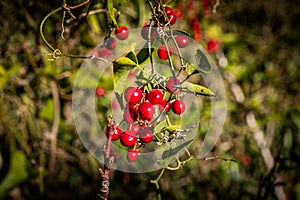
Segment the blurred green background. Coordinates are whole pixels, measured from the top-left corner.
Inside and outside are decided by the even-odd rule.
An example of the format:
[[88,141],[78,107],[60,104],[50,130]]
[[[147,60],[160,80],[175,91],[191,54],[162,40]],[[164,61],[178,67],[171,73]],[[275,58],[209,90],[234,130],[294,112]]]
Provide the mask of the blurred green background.
[[[160,181],[163,199],[286,199],[300,199],[300,176],[299,170],[300,150],[299,146],[300,138],[300,75],[299,71],[300,61],[300,10],[298,1],[269,0],[263,1],[201,1],[185,0],[172,3],[168,5],[181,14],[174,28],[188,32],[205,47],[209,39],[217,40],[221,46],[211,54],[223,76],[227,94],[227,116],[222,135],[210,155],[236,159],[237,163],[222,160],[192,161],[179,170],[166,172]],[[82,60],[66,57],[51,61],[51,51],[42,40],[39,33],[39,24],[47,14],[61,5],[63,1],[32,1],[15,0],[0,2],[0,146],[1,150],[0,165],[0,199],[96,199],[99,192],[100,180],[98,169],[102,164],[90,155],[81,143],[72,120],[72,89],[74,78]],[[52,16],[44,26],[44,33],[49,42],[64,53],[84,55],[104,39],[108,32],[107,17],[104,13],[93,15],[86,20],[72,21],[67,12],[64,19],[64,40],[61,36],[63,15],[62,11]],[[155,199],[155,187],[149,183],[159,173],[130,174],[112,170],[110,195],[111,199]],[[127,3],[117,22],[130,28],[141,27],[150,17],[149,7],[146,1],[137,0]],[[90,1],[90,3],[71,12],[78,17],[90,8],[97,9],[105,9],[105,4],[100,1]],[[105,121],[106,114],[104,109],[98,116]],[[199,148],[195,142],[191,149],[194,153]],[[109,105],[109,99],[100,99],[104,105]],[[69,1],[69,5],[76,5],[81,1]],[[118,0],[115,5],[126,2]],[[104,89],[111,86],[103,85]]]

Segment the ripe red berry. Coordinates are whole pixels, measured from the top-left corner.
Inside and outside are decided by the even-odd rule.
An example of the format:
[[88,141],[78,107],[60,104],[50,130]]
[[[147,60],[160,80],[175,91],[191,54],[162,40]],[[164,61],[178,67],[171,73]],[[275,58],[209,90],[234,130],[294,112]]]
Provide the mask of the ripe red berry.
[[185,111],[185,105],[184,101],[180,100],[174,100],[176,101],[172,102],[172,111],[176,114],[180,115],[181,114]]
[[162,91],[158,89],[153,89],[155,90],[151,90],[147,95],[147,99],[148,99],[150,103],[155,104],[159,104],[161,103],[163,99],[163,95]]
[[130,127],[130,131],[135,134],[138,134],[140,131],[140,126],[136,124],[131,124]]
[[180,80],[176,78],[175,81],[173,77],[169,77],[169,78],[166,83],[166,87],[167,89],[170,93],[174,92],[172,93],[177,94],[181,91],[180,90],[178,87],[180,86]]
[[187,46],[188,46],[189,42],[188,38],[182,35],[179,35],[175,37],[176,42],[178,46],[178,47],[183,48]]
[[142,119],[150,121],[152,118],[154,114],[154,105],[153,107],[152,103],[148,102],[144,102],[140,104],[139,107],[139,113]]
[[103,96],[105,92],[104,88],[100,87],[97,87],[96,90],[96,95],[99,97]]
[[141,90],[138,88],[134,87],[130,86],[132,87],[129,87],[125,90],[124,95],[126,101],[131,104],[136,104],[141,100],[143,95]]
[[127,130],[123,132],[120,137],[120,141],[122,145],[126,147],[130,147],[134,145],[135,144],[137,139],[134,133],[129,130]]
[[138,151],[134,149],[130,149],[127,154],[127,160],[130,162],[135,162],[138,158],[139,155]]
[[168,14],[173,13],[173,9],[169,7],[165,7],[165,13]]
[[169,13],[171,14],[167,14],[167,16],[169,20],[171,25],[172,25],[176,22],[177,18],[178,17],[174,14],[176,13]]
[[219,40],[213,39],[212,39],[207,42],[207,46],[206,48],[209,53],[213,53],[218,51],[219,49],[220,44]]
[[164,112],[166,113],[170,111],[169,110],[171,109],[171,103],[167,100],[163,100],[160,105],[159,108],[160,112],[162,112],[164,108]]
[[110,50],[111,50],[115,49],[117,42],[115,38],[114,37],[110,37],[106,39],[104,43],[105,47]]
[[[168,58],[168,54],[166,49],[164,45],[161,45],[158,49],[158,57],[162,60],[167,60]],[[168,46],[170,57],[172,54],[172,49],[169,47]]]
[[[118,126],[114,128],[112,135],[112,141],[118,140],[120,136],[122,131],[121,130]],[[107,127],[105,133],[108,139],[109,135],[109,127]]]
[[153,138],[153,134],[151,130],[149,128],[145,128],[143,129],[142,129],[139,135],[142,142],[147,143],[148,143],[152,142]]
[[136,110],[129,108],[127,109],[125,109],[123,116],[124,119],[127,123],[131,123],[130,124],[135,122],[136,121],[138,117],[138,112],[137,114]]
[[128,28],[124,26],[122,26],[118,27],[115,31],[116,37],[121,40],[124,40],[128,38],[129,33]]
[[[147,25],[143,27],[141,31],[141,33],[142,37],[146,40],[148,40],[149,29],[149,25]],[[151,27],[150,40],[152,41],[156,38],[157,34],[156,27]]]
[[177,18],[176,14],[175,14],[171,8],[167,7],[165,7],[165,12],[168,18],[168,20],[169,20],[171,25],[172,25],[176,22]]

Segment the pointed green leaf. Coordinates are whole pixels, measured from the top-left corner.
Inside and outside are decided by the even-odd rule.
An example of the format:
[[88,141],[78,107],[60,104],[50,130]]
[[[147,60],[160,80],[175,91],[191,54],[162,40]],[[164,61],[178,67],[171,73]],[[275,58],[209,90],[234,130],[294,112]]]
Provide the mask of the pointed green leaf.
[[186,65],[185,72],[186,72],[188,76],[190,76],[194,74],[200,73],[198,69],[195,65],[188,63],[186,63]]
[[206,55],[199,49],[197,49],[195,56],[197,64],[197,65],[199,68],[199,70],[205,73],[207,73],[211,72],[211,64],[208,59]]
[[115,1],[111,0],[107,0],[107,7],[109,19],[113,22],[116,27],[117,25],[117,24],[114,13],[114,4],[113,2]]
[[137,66],[137,64],[129,58],[122,56],[124,57],[120,57],[113,62],[114,83],[115,92],[121,94],[124,90],[124,88],[126,81],[127,76],[130,71],[131,70]]
[[211,96],[215,96],[215,94],[209,89],[203,86],[196,84],[188,82],[183,82],[181,86],[182,86],[182,91],[184,92],[188,92],[193,93],[197,95]]

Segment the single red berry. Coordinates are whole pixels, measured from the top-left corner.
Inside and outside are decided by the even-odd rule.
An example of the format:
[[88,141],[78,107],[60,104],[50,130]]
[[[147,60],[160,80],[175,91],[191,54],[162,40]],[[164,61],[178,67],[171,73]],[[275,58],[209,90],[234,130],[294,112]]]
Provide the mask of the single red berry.
[[130,147],[134,145],[135,144],[137,139],[134,133],[129,130],[127,130],[123,132],[120,137],[120,141],[122,145],[126,147]]
[[162,112],[164,110],[165,113],[169,112],[169,111],[171,107],[171,103],[167,100],[163,100],[160,105],[159,108],[160,112]]
[[152,142],[153,138],[153,134],[151,130],[149,128],[145,128],[143,129],[142,129],[139,135],[142,142],[147,143],[148,143]]
[[175,37],[175,39],[178,45],[178,47],[183,48],[187,46],[188,46],[189,42],[188,38],[182,35],[179,35]]
[[144,102],[140,104],[139,107],[139,113],[142,119],[150,121],[152,118],[154,114],[154,105],[153,107],[152,103],[148,102]]
[[106,39],[104,43],[104,44],[107,49],[111,50],[115,49],[115,48],[117,44],[117,42],[115,38],[114,37],[110,37]]
[[[150,30],[149,25],[147,25],[143,27],[141,31],[141,33],[142,37],[146,40],[148,40],[149,28]],[[157,34],[156,27],[151,27],[150,40],[152,41],[156,38]]]
[[174,13],[169,13],[168,15],[167,13],[168,20],[169,20],[171,25],[172,25],[176,22],[177,18],[176,14]]
[[172,102],[172,111],[176,114],[180,115],[181,114],[185,111],[185,105],[184,101],[180,100],[174,100],[176,101]]
[[169,78],[166,83],[166,87],[169,92],[171,93],[173,92],[174,94],[178,94],[180,91],[179,86],[180,88],[180,80],[176,78],[175,81],[173,77],[169,77]]
[[163,98],[163,94],[161,90],[157,89],[154,89],[150,91],[147,95],[147,99],[148,99],[150,103],[155,104],[160,104],[162,102]]
[[132,87],[129,87],[125,90],[124,95],[126,101],[131,104],[136,104],[141,100],[143,95],[141,90],[138,88],[134,87],[130,86]]
[[[114,128],[112,135],[112,141],[118,140],[120,137],[122,131],[121,130],[118,126]],[[109,129],[111,128],[107,127],[105,133],[108,139],[109,135]]]
[[103,96],[105,92],[104,88],[100,87],[97,87],[96,90],[96,95],[99,97]]
[[173,13],[173,9],[169,7],[165,7],[165,13],[168,14]]
[[127,160],[130,162],[135,162],[138,158],[139,155],[138,151],[134,149],[130,149],[127,154]]
[[122,26],[118,27],[115,31],[116,37],[121,40],[124,40],[128,38],[129,33],[128,28],[124,26]]
[[[168,54],[166,49],[164,45],[161,45],[158,49],[158,57],[162,60],[167,60],[168,58]],[[172,55],[172,49],[169,47],[168,46],[169,51],[168,49],[170,56]]]
[[125,109],[123,116],[124,120],[128,123],[130,124],[135,122],[137,120],[138,116],[138,114],[136,110],[134,109],[129,108]]
[[206,48],[209,53],[213,53],[218,51],[219,49],[220,44],[219,40],[213,39],[212,39],[207,42],[207,46]]
[[137,134],[140,132],[140,126],[136,124],[131,124],[130,127],[130,131],[132,131],[132,133]]

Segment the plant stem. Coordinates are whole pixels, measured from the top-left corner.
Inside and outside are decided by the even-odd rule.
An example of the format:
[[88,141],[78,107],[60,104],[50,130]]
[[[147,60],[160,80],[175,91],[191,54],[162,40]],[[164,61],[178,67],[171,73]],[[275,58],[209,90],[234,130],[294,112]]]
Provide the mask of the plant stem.
[[163,167],[160,173],[155,180],[153,180],[149,181],[155,185],[157,194],[156,197],[157,200],[161,200],[161,193],[159,183],[159,181],[162,176],[163,175],[166,168],[164,167]]

